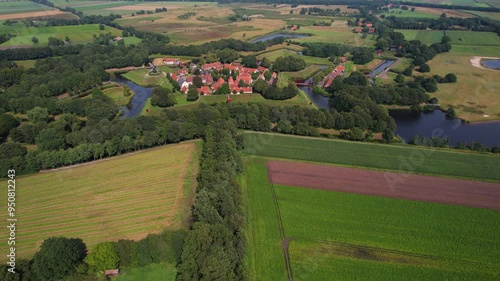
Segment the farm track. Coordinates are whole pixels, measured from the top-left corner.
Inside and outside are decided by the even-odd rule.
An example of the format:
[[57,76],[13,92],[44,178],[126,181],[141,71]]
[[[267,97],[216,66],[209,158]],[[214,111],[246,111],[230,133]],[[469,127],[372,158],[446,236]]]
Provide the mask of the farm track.
[[276,216],[278,221],[278,225],[280,234],[281,245],[285,261],[285,263],[288,279],[290,281],[294,281],[292,274],[291,266],[290,262],[290,258],[289,254],[288,249],[289,244],[292,239],[290,238],[285,238],[284,229],[281,213],[280,213],[278,201],[270,175],[268,172],[268,176],[269,184],[272,194],[273,200],[274,206],[275,204]]
[[296,163],[276,160],[267,163],[270,182],[276,184],[352,193],[420,201],[449,204],[500,210],[500,184],[484,182],[408,174],[358,169],[303,163]]

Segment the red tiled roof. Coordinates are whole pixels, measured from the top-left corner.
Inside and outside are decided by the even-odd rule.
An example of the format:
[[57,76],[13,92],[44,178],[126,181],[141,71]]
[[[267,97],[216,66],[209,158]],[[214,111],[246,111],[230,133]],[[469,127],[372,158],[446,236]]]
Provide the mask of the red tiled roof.
[[202,86],[202,87],[197,89],[197,90],[200,95],[203,91],[203,94],[207,95],[210,94],[210,88],[207,86]]
[[176,81],[177,81],[178,77],[173,73],[170,73],[171,78]]

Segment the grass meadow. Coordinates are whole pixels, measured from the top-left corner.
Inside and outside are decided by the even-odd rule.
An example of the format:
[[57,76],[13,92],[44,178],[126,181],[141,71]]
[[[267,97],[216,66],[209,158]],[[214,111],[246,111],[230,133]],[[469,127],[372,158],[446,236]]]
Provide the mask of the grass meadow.
[[404,34],[407,40],[419,40],[425,44],[439,43],[444,35],[450,37],[452,45],[463,45],[486,46],[500,46],[500,37],[496,34],[492,32],[459,31],[445,31],[423,30],[395,30]]
[[431,94],[431,96],[437,97],[441,105],[446,108],[450,106],[454,107],[459,117],[471,121],[482,121],[500,119],[500,72],[494,70],[482,69],[471,66],[470,59],[474,56],[494,56],[498,57],[500,53],[500,47],[496,46],[472,46],[454,45],[451,52],[439,54],[432,60],[428,62],[431,69],[431,74],[445,75],[451,72],[456,74],[458,82],[454,83],[440,84],[437,92]]
[[271,185],[267,179],[266,158],[246,157],[245,169],[240,181],[242,186],[247,214],[248,243],[247,264],[250,274],[250,280],[287,280],[280,231],[280,225],[286,240],[290,241],[288,249],[293,280],[330,280],[332,275],[337,280],[493,280],[500,269],[500,237],[495,233],[500,225],[500,211],[370,196],[276,185]]
[[111,88],[104,89],[102,92],[109,97],[114,100],[117,105],[120,106],[126,106],[129,104],[133,97],[135,93],[130,89],[131,94],[129,95],[131,96],[125,96],[123,90],[124,92],[123,87],[109,87]]
[[303,56],[299,55],[296,51],[288,49],[282,48],[284,49],[279,49],[268,52],[262,53],[261,53],[255,57],[257,57],[257,59],[261,59],[265,57],[271,61],[272,62],[274,62],[278,57],[283,56],[290,56],[299,57],[303,59],[309,65],[314,64],[329,65],[333,64],[327,59],[329,58],[323,58],[308,56]]
[[[105,241],[115,241],[119,239],[131,239],[135,240],[143,238],[149,233],[159,233],[166,227],[175,228],[183,226],[187,217],[183,212],[190,212],[188,208],[183,207],[190,192],[184,189],[194,188],[185,182],[193,182],[196,175],[192,166],[196,165],[201,143],[193,141],[180,144],[169,145],[81,165],[16,178],[17,189],[16,198],[17,235],[16,256],[30,258],[37,250],[43,240],[52,236],[78,237],[83,239],[89,249],[95,244]],[[7,243],[0,245],[0,252],[7,252]],[[0,234],[7,236],[7,229],[1,229]],[[0,199],[5,201],[7,194],[1,193]]]
[[[500,157],[496,155],[460,152],[453,150],[440,150],[404,145],[399,146],[325,139],[317,138],[287,136],[278,134],[270,134],[250,132],[245,132],[244,136],[245,142],[245,152],[260,156],[292,159],[299,160],[369,168],[387,170],[454,177],[500,182],[500,175],[497,170],[500,165]],[[264,143],[258,143],[261,138],[271,140]],[[416,164],[411,164],[411,159],[419,159],[419,161],[412,161]]]

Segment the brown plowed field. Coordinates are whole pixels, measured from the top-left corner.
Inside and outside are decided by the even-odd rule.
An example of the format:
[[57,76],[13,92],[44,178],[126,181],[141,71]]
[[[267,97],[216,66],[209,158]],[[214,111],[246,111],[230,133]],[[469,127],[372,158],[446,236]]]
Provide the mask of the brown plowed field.
[[500,184],[484,182],[408,174],[341,167],[282,161],[271,161],[267,163],[269,179],[274,184],[303,187],[326,190],[371,195],[412,200],[452,204],[500,210]]

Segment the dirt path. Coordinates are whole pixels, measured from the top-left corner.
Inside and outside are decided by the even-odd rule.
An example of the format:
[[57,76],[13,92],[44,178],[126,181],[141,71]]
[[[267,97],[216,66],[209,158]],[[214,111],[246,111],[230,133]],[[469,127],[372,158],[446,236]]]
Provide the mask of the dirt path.
[[[289,244],[292,239],[290,238],[285,238],[284,229],[282,221],[277,197],[274,188],[273,182],[271,178],[271,173],[268,173],[270,186],[273,199],[273,202],[275,206],[279,230],[282,249],[285,261],[286,271],[287,271],[288,281],[294,281],[292,274],[288,248]],[[268,165],[268,170],[270,169]]]
[[470,61],[471,65],[478,68],[489,70],[494,70],[496,69],[492,69],[484,67],[481,64],[481,60],[484,59],[500,59],[500,58],[494,57],[485,57],[475,56],[470,59]]
[[403,199],[483,208],[500,210],[500,184],[467,180],[408,174],[332,166],[305,163],[281,161],[271,161],[267,164],[270,181],[274,184],[278,184],[352,193]]

